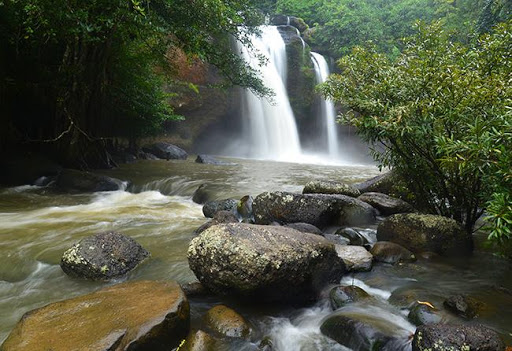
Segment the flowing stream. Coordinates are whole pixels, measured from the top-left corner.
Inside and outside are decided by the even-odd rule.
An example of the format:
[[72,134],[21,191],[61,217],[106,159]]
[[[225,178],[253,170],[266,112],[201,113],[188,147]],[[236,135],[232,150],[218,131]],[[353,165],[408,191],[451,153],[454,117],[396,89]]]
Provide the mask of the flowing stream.
[[[103,173],[133,182],[127,191],[69,195],[55,192],[47,188],[28,186],[0,189],[0,317],[0,342],[4,340],[15,324],[25,312],[56,301],[84,294],[124,280],[174,280],[183,283],[195,280],[186,260],[187,245],[194,236],[193,231],[206,221],[201,212],[201,206],[192,202],[191,195],[200,184],[206,183],[214,198],[220,199],[277,190],[301,192],[303,184],[312,179],[335,179],[351,183],[361,181],[379,173],[374,166],[346,166],[340,167],[235,159],[230,159],[237,166],[218,166],[199,164],[189,161],[140,161]],[[404,340],[415,330],[406,319],[407,309],[396,304],[396,292],[413,292],[421,290],[435,306],[441,306],[444,297],[453,293],[465,293],[476,296],[486,304],[484,311],[476,320],[496,330],[510,343],[512,339],[512,264],[484,252],[478,252],[468,260],[442,259],[398,266],[376,265],[371,272],[357,274],[344,277],[341,283],[361,286],[378,301],[372,306],[355,305],[345,312],[362,316],[370,315],[396,327],[404,334]],[[218,303],[228,304],[248,319],[256,331],[251,341],[233,341],[230,350],[255,350],[260,340],[267,336],[272,338],[275,351],[348,350],[320,333],[321,321],[332,312],[325,298],[312,306],[285,307],[260,305],[257,300],[249,306],[212,297],[191,300],[192,326],[201,326],[201,317],[207,309]],[[108,283],[83,281],[66,276],[58,266],[62,253],[74,243],[86,236],[108,230],[115,230],[131,236],[151,252],[152,256],[124,279]]]

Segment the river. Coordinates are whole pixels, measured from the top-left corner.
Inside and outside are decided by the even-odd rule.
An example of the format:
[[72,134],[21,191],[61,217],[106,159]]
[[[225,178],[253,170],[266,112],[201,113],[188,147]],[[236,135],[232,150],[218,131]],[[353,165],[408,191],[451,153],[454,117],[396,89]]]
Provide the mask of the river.
[[[188,266],[186,255],[189,241],[194,237],[193,231],[206,221],[201,211],[202,207],[191,200],[192,194],[199,185],[206,184],[214,199],[235,198],[276,190],[299,192],[307,181],[314,179],[332,179],[354,183],[379,174],[378,168],[366,165],[335,166],[234,159],[236,166],[220,166],[197,164],[192,161],[141,161],[102,173],[131,182],[126,190],[91,194],[62,194],[47,188],[28,186],[0,189],[0,317],[0,343],[4,340],[12,328],[25,312],[52,302],[84,294],[118,282],[91,282],[68,278],[58,266],[62,253],[74,243],[86,236],[103,231],[115,230],[133,237],[153,255],[123,280],[175,280],[181,283],[194,281],[195,277]],[[478,321],[498,331],[510,345],[512,338],[512,264],[485,252],[476,252],[471,258],[462,260],[452,259],[424,261],[402,266],[377,265],[371,272],[345,277],[345,282],[363,286],[382,302],[379,312],[367,310],[361,305],[359,313],[381,314],[414,332],[414,327],[405,320],[406,311],[389,303],[390,295],[397,289],[426,289],[432,298],[430,302],[441,306],[443,298],[452,293],[469,293],[485,302],[485,308]],[[259,340],[265,336],[273,338],[275,350],[348,350],[320,334],[319,328],[321,321],[331,311],[324,300],[315,305],[292,309],[276,306],[240,306],[228,301],[256,327],[256,336],[252,341],[231,346],[233,350],[253,349]],[[192,323],[197,326],[204,311],[221,301],[214,297],[200,300],[192,300]]]

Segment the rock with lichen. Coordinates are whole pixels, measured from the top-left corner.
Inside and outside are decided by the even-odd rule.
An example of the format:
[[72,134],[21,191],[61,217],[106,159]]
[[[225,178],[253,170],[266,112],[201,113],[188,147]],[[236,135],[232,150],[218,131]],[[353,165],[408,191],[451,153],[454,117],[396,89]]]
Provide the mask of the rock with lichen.
[[303,194],[311,194],[315,193],[322,194],[336,194],[345,195],[353,197],[357,197],[361,194],[359,190],[353,186],[345,183],[332,181],[318,180],[314,180],[316,181],[311,181],[306,184],[303,190]]
[[337,255],[333,244],[321,236],[302,232],[290,228],[275,226],[264,226],[239,223],[229,223],[210,227],[191,241],[188,251],[189,266],[203,285],[212,292],[223,295],[238,296],[244,298],[256,298],[260,301],[283,301],[288,302],[313,300],[326,284],[339,281],[345,270],[343,263]]
[[75,350],[106,351],[144,350],[165,351],[175,349],[188,333],[190,316],[188,301],[178,284],[174,282],[137,281],[119,284],[85,295],[53,303],[25,314],[0,347],[1,351],[38,351],[42,350],[63,351]]
[[434,324],[419,326],[414,335],[412,343],[412,351],[440,351],[453,350],[468,351],[472,350],[485,351],[502,351],[506,348],[498,334],[492,330],[478,324],[468,325]]
[[248,338],[251,333],[251,328],[247,321],[242,316],[232,309],[224,305],[217,305],[207,311],[204,317],[205,326],[215,333],[225,337],[240,338]]
[[410,213],[405,214],[396,214],[387,218],[378,226],[377,237],[379,241],[390,241],[401,245],[414,252],[420,252],[427,251],[436,253],[441,255],[452,254],[466,254],[471,252],[473,247],[473,243],[471,235],[467,234],[459,224],[455,220],[441,216],[433,215]]
[[84,238],[69,249],[65,251],[62,257],[60,265],[63,271],[70,276],[94,280],[108,280],[122,276],[132,270],[140,263],[150,255],[143,247],[130,237],[116,232],[106,232]]
[[359,225],[373,223],[375,219],[376,210],[368,204],[354,198],[344,195],[306,194],[300,194],[284,192],[266,192],[257,196],[254,200],[253,207],[256,224],[269,224],[273,222],[284,223],[282,224],[302,222],[311,224],[321,228],[331,225]]

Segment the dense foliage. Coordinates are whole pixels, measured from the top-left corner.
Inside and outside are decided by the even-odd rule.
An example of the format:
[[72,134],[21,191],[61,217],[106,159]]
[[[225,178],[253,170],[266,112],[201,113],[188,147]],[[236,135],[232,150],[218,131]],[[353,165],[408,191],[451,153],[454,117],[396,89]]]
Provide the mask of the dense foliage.
[[442,20],[446,29],[456,29],[458,33],[458,39],[466,42],[476,38],[475,33],[482,33],[487,31],[495,24],[504,20],[509,17],[512,9],[512,2],[507,0],[353,0],[277,0],[272,2],[268,0],[264,3],[267,11],[302,17],[312,29],[310,38],[316,49],[337,57],[349,53],[352,47],[356,45],[361,45],[368,41],[372,41],[378,49],[392,56],[397,56],[403,47],[400,40],[413,34],[413,25],[415,21],[422,20],[428,23],[434,20]]
[[345,121],[356,126],[361,136],[375,146],[374,155],[382,166],[391,167],[406,178],[408,188],[416,195],[416,200],[432,212],[451,217],[464,224],[466,230],[470,233],[485,208],[493,225],[491,237],[500,240],[512,239],[512,21],[496,26],[493,33],[482,36],[475,47],[454,43],[438,21],[430,26],[417,24],[418,34],[407,42],[404,52],[394,61],[374,49],[354,48],[351,54],[339,60],[340,74],[332,75],[322,89],[325,94],[347,107],[349,111],[343,115]]
[[[252,27],[264,20],[249,0],[204,0],[200,1],[168,0],[139,1],[135,0],[97,0],[85,1],[63,0],[7,0],[0,2],[0,39],[2,43],[0,73],[0,98],[2,102],[2,128],[0,149],[5,149],[12,143],[25,143],[26,147],[45,148],[61,158],[60,162],[78,167],[108,165],[108,155],[104,152],[106,144],[113,137],[135,138],[155,132],[164,120],[177,118],[166,100],[177,82],[173,77],[177,74],[176,57],[183,55],[214,64],[229,82],[252,88],[261,94],[266,92],[260,80],[230,48],[230,36],[246,42]],[[248,31],[239,31],[241,25],[250,27]]]

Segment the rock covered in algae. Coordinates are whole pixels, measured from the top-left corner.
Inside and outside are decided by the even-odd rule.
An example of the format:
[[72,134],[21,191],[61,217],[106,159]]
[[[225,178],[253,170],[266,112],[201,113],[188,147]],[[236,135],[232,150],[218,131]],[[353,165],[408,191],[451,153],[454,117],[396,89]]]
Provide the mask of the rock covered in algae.
[[120,284],[86,295],[50,304],[44,307],[26,313],[14,328],[0,348],[1,351],[41,351],[45,350],[60,351],[80,350],[97,351],[147,350],[166,351],[174,348],[186,337],[189,327],[189,304],[182,290],[176,282],[137,281]]
[[70,276],[95,280],[106,280],[122,276],[130,271],[150,255],[141,245],[131,238],[122,234],[115,232],[106,232],[87,237],[75,244],[63,254],[60,265],[63,271]]
[[213,292],[224,295],[236,295],[242,297],[251,297],[259,300],[292,302],[308,300],[316,297],[319,291],[328,283],[339,281],[345,269],[335,250],[334,245],[321,236],[302,232],[286,227],[253,225],[240,223],[213,225],[191,241],[188,251],[189,266],[203,285]]
[[379,241],[390,241],[401,245],[414,252],[420,252],[427,251],[436,253],[441,255],[446,254],[465,254],[470,253],[473,247],[472,237],[465,232],[462,228],[455,220],[441,216],[424,214],[408,213],[406,214],[396,214],[387,218],[378,226],[377,237]]
[[223,336],[238,338],[248,338],[251,332],[251,328],[247,322],[242,316],[232,309],[223,305],[218,305],[208,310],[204,317],[204,319],[206,326],[215,332]]
[[304,194],[299,194],[283,192],[265,192],[256,197],[253,205],[255,220],[256,224],[269,224],[273,222],[284,223],[293,223],[302,222],[311,224],[321,228],[331,225],[353,225],[374,223],[376,211],[371,205],[346,195]]

